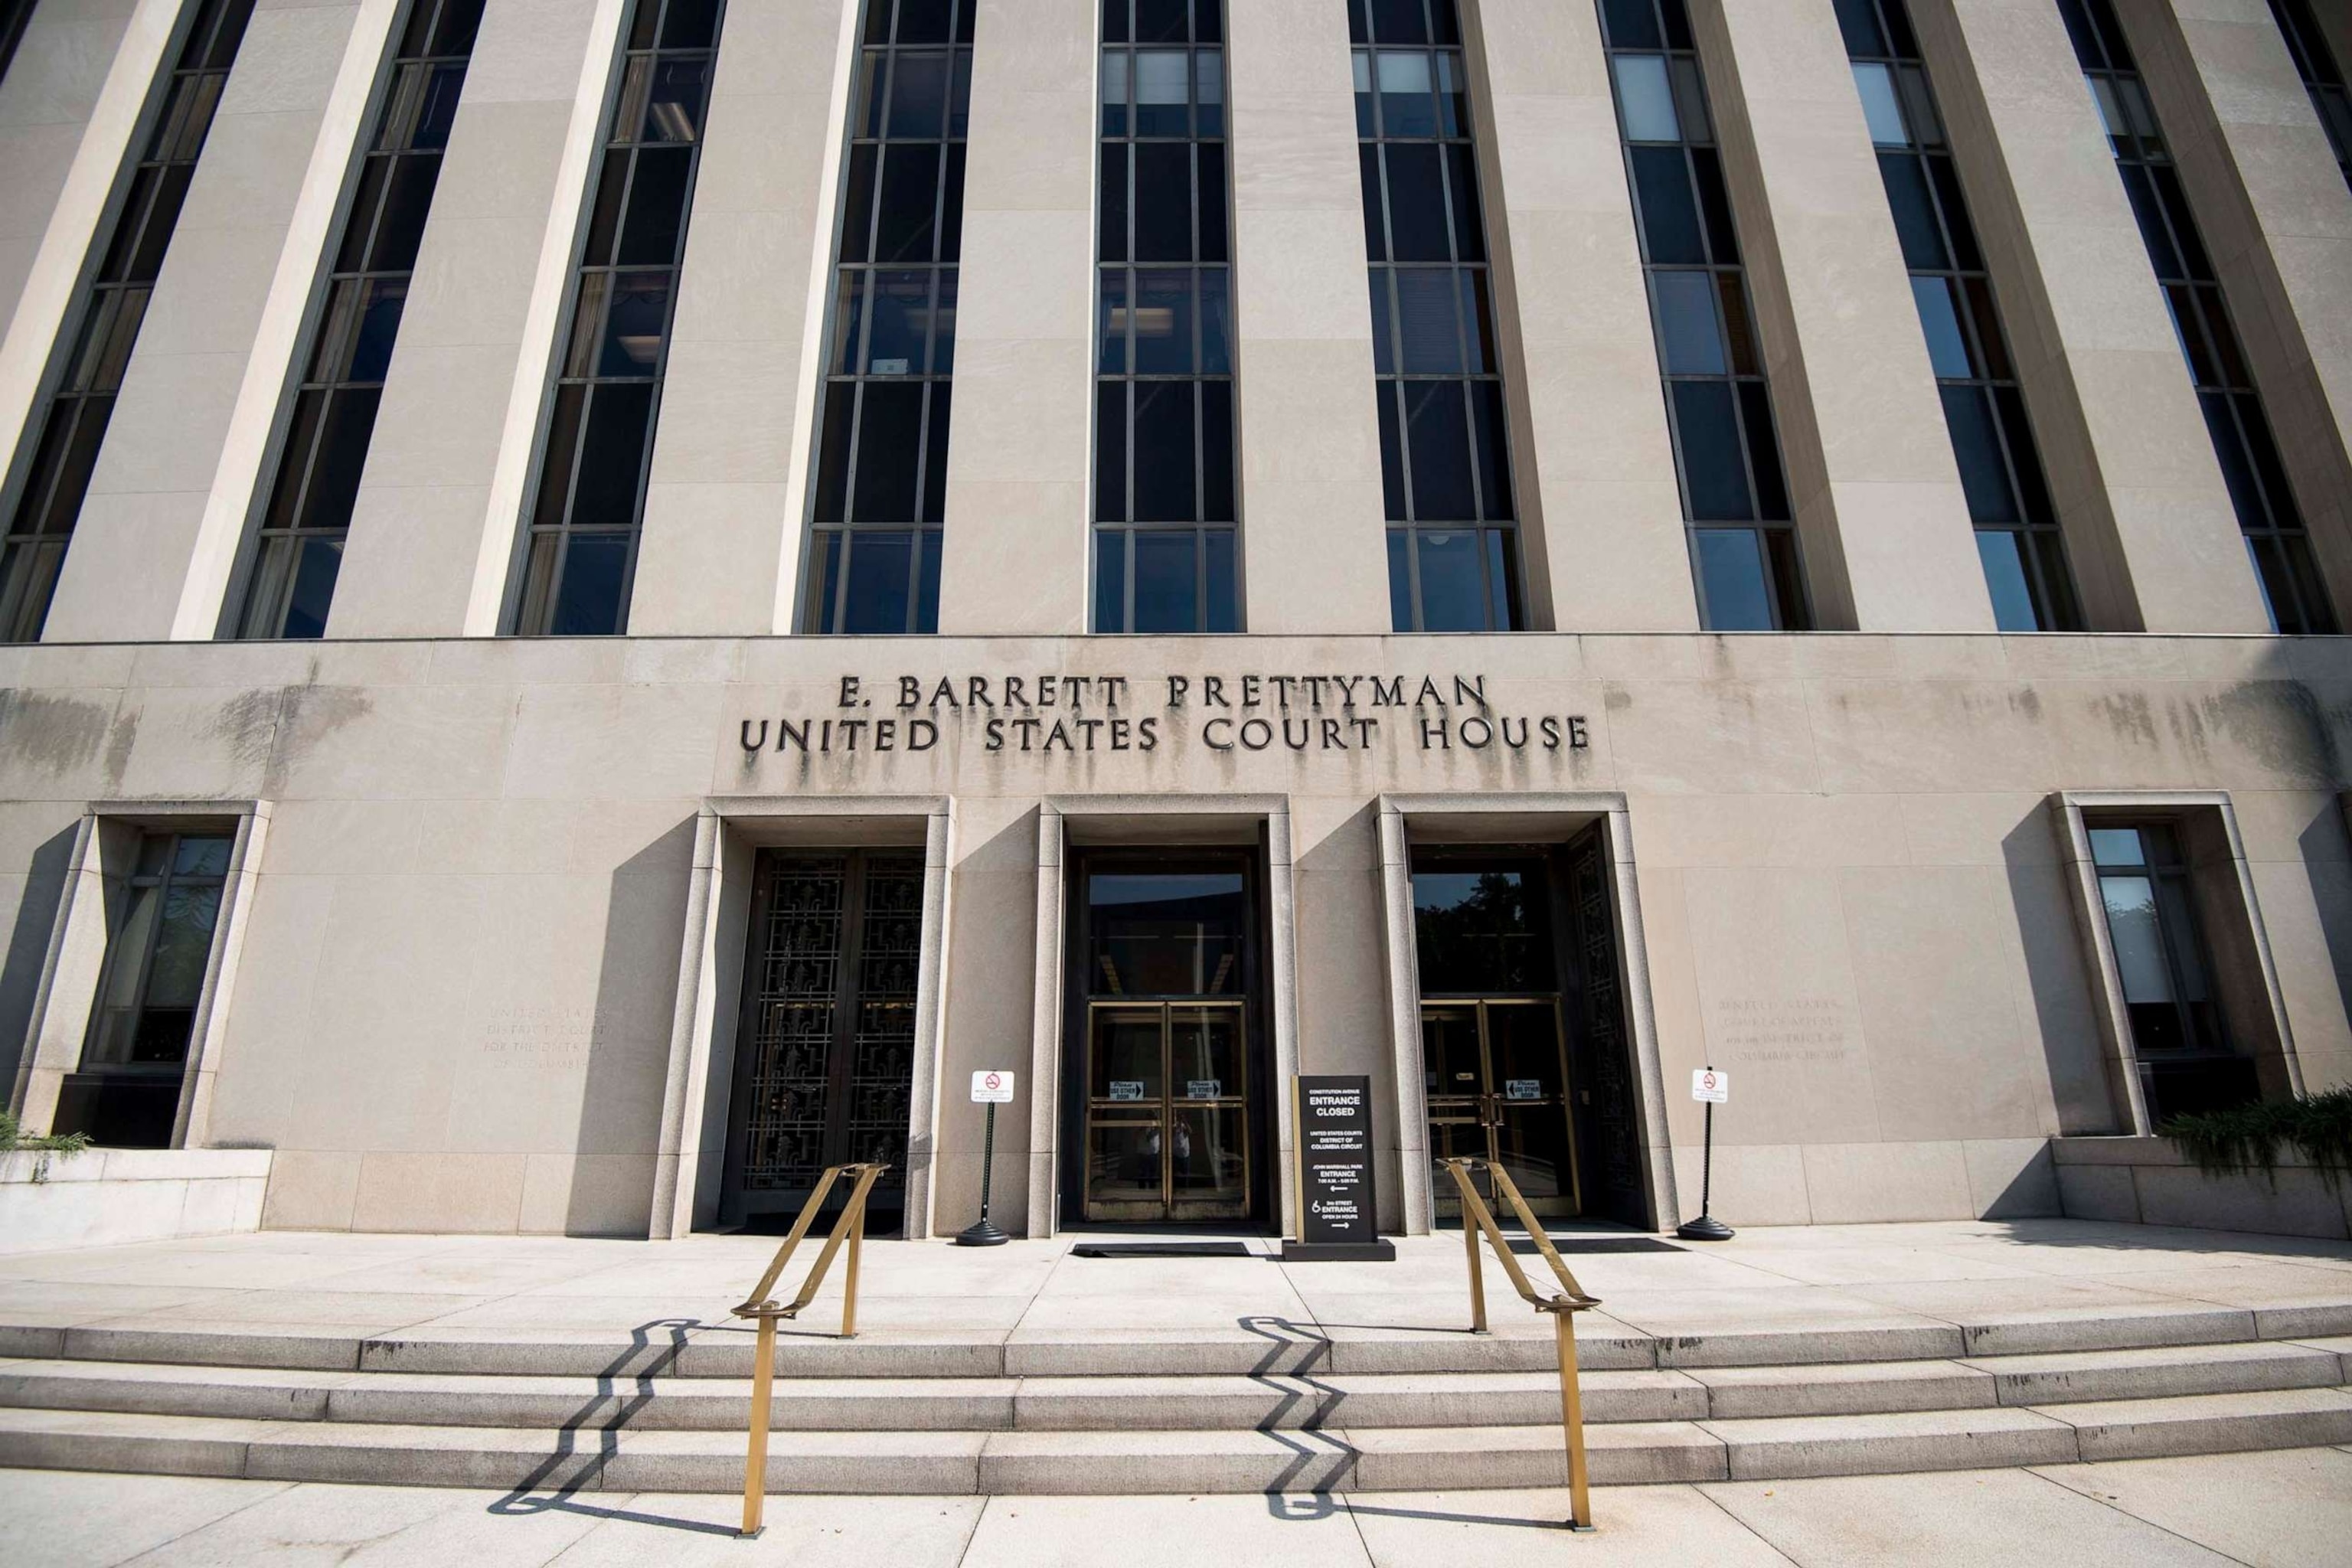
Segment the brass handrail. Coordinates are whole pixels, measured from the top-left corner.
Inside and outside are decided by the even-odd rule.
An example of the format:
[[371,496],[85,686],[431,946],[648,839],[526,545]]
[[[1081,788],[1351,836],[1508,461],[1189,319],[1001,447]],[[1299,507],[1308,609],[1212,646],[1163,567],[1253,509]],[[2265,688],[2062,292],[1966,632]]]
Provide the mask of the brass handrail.
[[[1592,1530],[1589,1498],[1589,1479],[1573,1322],[1575,1314],[1600,1305],[1599,1300],[1586,1293],[1558,1254],[1545,1230],[1506,1173],[1492,1162],[1474,1157],[1451,1157],[1437,1162],[1451,1173],[1461,1195],[1475,1333],[1488,1332],[1478,1237],[1484,1234],[1518,1294],[1539,1312],[1551,1315],[1555,1323],[1571,1506],[1570,1531]],[[1484,1169],[1510,1206],[1549,1266],[1562,1290],[1559,1296],[1541,1296],[1517,1261],[1486,1201],[1477,1194],[1470,1174]]]
[[[773,1365],[777,1320],[795,1318],[813,1300],[845,1238],[848,1250],[840,1338],[854,1338],[861,1246],[867,1194],[876,1179],[889,1167],[883,1163],[837,1164],[825,1170],[776,1255],[745,1301],[730,1310],[735,1317],[755,1320],[758,1323],[741,1537],[755,1537],[761,1532],[767,1448],[772,1415]],[[795,1299],[782,1307],[768,1295],[810,1228],[837,1177],[851,1175],[855,1184],[838,1219]]]

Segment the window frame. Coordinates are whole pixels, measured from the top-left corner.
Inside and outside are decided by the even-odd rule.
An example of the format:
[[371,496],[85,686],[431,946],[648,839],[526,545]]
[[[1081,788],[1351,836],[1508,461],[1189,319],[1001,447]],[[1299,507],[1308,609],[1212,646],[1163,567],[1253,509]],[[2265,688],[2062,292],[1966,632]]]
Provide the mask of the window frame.
[[[0,494],[0,645],[39,641],[129,369],[193,181],[256,8],[253,0],[193,0],[177,18],[119,167],[49,350],[37,395],[29,402]],[[153,251],[151,275],[140,278],[142,254],[151,249],[146,229],[167,198],[172,203],[162,246]],[[192,144],[174,155],[173,144],[189,140],[182,106],[202,100],[205,122]],[[116,302],[136,295],[139,313],[124,331]],[[110,358],[112,385],[76,385],[86,377],[102,375]],[[68,484],[76,494],[60,527],[57,507]],[[43,461],[55,444],[65,447],[53,464]],[[139,240],[126,248],[126,238],[135,223]],[[169,195],[173,171],[181,177],[176,195]],[[223,42],[234,15],[234,37]]]
[[[1816,625],[1784,444],[1738,225],[1717,129],[1718,119],[1684,0],[1596,0],[1603,58],[1643,275],[1700,627],[1711,633],[1805,631]],[[1687,384],[1725,386],[1739,454],[1748,519],[1701,519],[1693,479],[1696,472],[1675,387]],[[1669,148],[1677,151],[1705,260],[1653,261],[1655,244],[1645,212],[1636,151]],[[1671,273],[1706,276],[1725,367],[1720,374],[1674,370],[1669,351],[1666,314],[1660,307],[1657,279]],[[1754,541],[1769,626],[1719,626],[1712,624],[1704,538],[1710,535],[1745,535]],[[1678,132],[1675,141],[1636,136],[1617,63],[1631,57],[1663,59]],[[1769,517],[1751,401],[1761,400],[1783,517]],[[1736,280],[1755,369],[1738,371],[1737,347],[1723,310],[1726,277]],[[1659,42],[1614,41],[1610,15],[1638,5],[1646,8]],[[1726,237],[1711,232],[1709,196],[1698,174],[1702,153],[1709,155],[1720,182]],[[1676,89],[1679,62],[1687,62],[1696,106],[1706,119],[1701,135],[1684,121],[1687,108]],[[1719,255],[1718,237],[1729,238],[1730,257]]]
[[[1097,0],[1095,296],[1092,332],[1087,584],[1088,636],[1233,635],[1246,631],[1233,237],[1235,228],[1231,126],[1229,33],[1224,0],[1191,0],[1181,39],[1139,39],[1134,0]],[[1192,520],[1138,520],[1136,459],[1139,405],[1146,386],[1187,386],[1192,396]],[[1187,148],[1189,257],[1183,259],[1139,259],[1138,148],[1152,145]],[[1190,370],[1148,373],[1137,368],[1139,279],[1151,273],[1183,273],[1189,279],[1194,331]],[[1193,609],[1187,626],[1142,628],[1136,624],[1143,539],[1191,538]],[[1178,53],[1187,57],[1185,131],[1147,133],[1140,128],[1138,58],[1146,53]],[[1232,517],[1210,516],[1211,386],[1223,386],[1225,458]],[[1221,256],[1207,256],[1201,148],[1216,148],[1223,166]],[[1104,254],[1104,182],[1113,147],[1119,149],[1125,182],[1120,208],[1126,221],[1118,258]],[[1209,371],[1205,279],[1213,273],[1223,277],[1223,369]],[[1218,60],[1219,124],[1214,132],[1203,129],[1201,60],[1207,56]],[[1109,61],[1123,58],[1125,125],[1114,130],[1106,112]],[[1105,517],[1103,490],[1109,441],[1118,440],[1119,517]],[[1124,300],[1118,368],[1106,364],[1114,279]],[[1112,396],[1119,398],[1120,424],[1115,432],[1105,416]],[[1118,579],[1116,615],[1105,602],[1109,574]],[[1224,557],[1223,581],[1214,570],[1220,544]],[[1108,17],[1114,5],[1125,14],[1115,27]]]
[[[822,349],[811,426],[793,627],[797,635],[834,637],[935,635],[943,564],[947,446],[933,456],[936,421],[944,411],[951,445],[953,370],[936,366],[940,342],[952,342],[952,323],[942,332],[938,316],[946,281],[952,277],[960,301],[961,213],[964,197],[961,150],[969,146],[968,95],[978,20],[976,0],[951,0],[943,40],[900,40],[898,0],[866,0],[857,19],[848,100],[838,142],[834,232],[824,276]],[[857,468],[868,390],[876,386],[919,386],[911,518],[857,519]],[[884,261],[875,255],[885,207],[883,198],[893,148],[937,148],[940,163],[932,192],[930,255],[920,260]],[[882,274],[919,270],[929,274],[925,365],[920,371],[880,375],[864,367],[875,324]],[[861,540],[870,550],[900,536],[907,545],[906,621],[899,627],[853,631],[845,628]],[[893,135],[889,120],[901,57],[934,51],[948,56],[940,132],[936,137]],[[835,387],[850,387],[843,458],[841,518],[824,518],[828,421]],[[855,320],[860,342],[850,348],[850,369],[840,368],[843,280],[851,275],[859,279]],[[848,231],[861,149],[873,148],[864,237],[854,241]],[[952,258],[942,242],[952,203],[958,243]],[[929,493],[935,462],[939,476],[938,515],[926,517],[935,500]],[[954,124],[960,84],[968,120],[961,132]]]
[[83,1054],[94,1026],[112,946],[114,888],[128,888],[141,842],[149,833],[227,832],[233,838],[203,983],[191,1026],[170,1148],[198,1148],[210,1142],[212,1087],[225,1046],[238,963],[255,900],[274,804],[266,798],[220,801],[103,800],[89,802],[75,827],[12,1098],[27,1129],[51,1126],[67,1078],[82,1073]]
[[[1948,376],[1928,354],[1938,389],[1963,388],[1976,394],[1992,435],[2009,500],[2018,515],[2016,521],[1970,520],[1982,562],[1984,535],[2001,533],[2013,541],[2036,626],[2001,628],[2006,633],[2080,632],[2085,627],[2069,549],[2060,522],[2000,301],[1969,204],[1949,122],[1936,95],[1931,69],[1919,48],[1905,0],[1837,0],[1842,23],[1848,7],[1867,8],[1885,48],[1873,51],[1846,31],[1845,43],[1859,97],[1861,71],[1865,65],[1885,71],[1906,137],[1901,142],[1882,142],[1871,126],[1872,146],[1884,183],[1888,157],[1900,157],[1921,172],[1943,258],[1940,267],[1905,266],[1915,285],[1931,278],[1945,287],[1969,363],[1968,375]],[[1943,414],[1966,489],[1967,468],[1948,404]],[[2014,404],[2024,436],[2021,441],[2004,416],[2004,396]],[[1989,321],[1959,301],[1979,288]],[[1933,140],[1913,120],[1916,108],[1936,121]],[[1940,160],[1949,182],[1937,181],[1933,170]],[[1886,195],[1901,233],[1892,185]],[[1916,83],[1917,103],[1906,89],[1906,79]],[[1958,245],[1957,228],[1965,225],[1968,245]],[[2037,497],[2045,511],[2034,517]],[[1972,252],[1977,265],[1961,265]]]
[[[1409,635],[1492,635],[1530,629],[1527,549],[1510,384],[1505,373],[1502,310],[1488,216],[1491,210],[1486,156],[1478,133],[1488,116],[1455,0],[1422,0],[1421,38],[1385,39],[1368,0],[1347,0],[1360,161],[1374,175],[1364,194],[1379,201],[1378,214],[1365,206],[1367,288],[1373,303],[1374,395],[1381,444],[1384,545],[1392,633]],[[1421,518],[1414,482],[1412,387],[1452,386],[1459,389],[1472,516],[1448,519]],[[1391,148],[1433,148],[1446,228],[1446,258],[1399,258]],[[1423,271],[1446,275],[1454,305],[1456,370],[1418,372],[1405,368],[1402,274]],[[1423,557],[1433,538],[1470,536],[1484,625],[1431,628]],[[1425,57],[1433,125],[1429,132],[1389,130],[1380,60],[1390,54]],[[1508,492],[1499,511],[1480,470],[1479,431],[1490,412],[1499,478]],[[1470,312],[1482,305],[1485,312],[1485,369],[1470,370],[1477,327]],[[1460,123],[1449,131],[1442,105],[1449,95],[1459,97]],[[1465,258],[1461,248],[1475,217],[1477,257]],[[1466,167],[1473,188],[1457,194],[1454,180]],[[1392,443],[1396,502],[1387,500]],[[1449,89],[1441,65],[1449,58],[1456,79]]]
[[[661,41],[671,6],[693,0],[633,0],[621,16],[614,38],[592,159],[582,184],[567,258],[562,305],[551,342],[533,427],[530,466],[518,511],[499,622],[500,637],[627,636],[663,398],[719,58],[725,41],[727,0],[712,0],[713,22],[708,45],[665,47]],[[593,426],[598,388],[636,384],[650,387],[635,490],[625,531],[608,525],[580,527],[572,519],[580,477],[580,458]],[[571,373],[589,277],[610,279],[596,302],[605,323],[624,277],[667,273],[659,345],[647,375],[609,376],[602,372],[602,332],[588,373]],[[649,76],[665,58],[691,55],[706,58],[701,118],[690,141],[647,141],[638,125],[624,139],[619,116],[635,58],[647,58]],[[617,258],[632,212],[628,199],[647,151],[681,146],[688,149],[674,258],[667,263],[622,261]],[[626,542],[616,596],[618,624],[609,633],[553,630],[572,546],[583,536],[609,537],[617,534]],[[540,522],[564,388],[582,386],[581,414],[563,470],[564,497],[553,525]],[[623,187],[613,202],[612,260],[587,260],[610,163],[616,151],[628,156]],[[554,535],[543,601],[534,586],[538,539]],[[635,47],[638,20],[647,5],[656,9],[649,45]]]
[[[385,375],[373,381],[353,380],[347,372],[321,378],[318,363],[341,284],[412,283],[416,268],[341,268],[371,165],[431,156],[437,165],[419,224],[420,246],[447,155],[447,142],[425,150],[413,143],[414,125],[406,128],[398,145],[386,146],[404,78],[414,70],[429,84],[437,72],[456,68],[452,119],[463,102],[464,87],[484,7],[476,0],[473,26],[461,49],[431,50],[447,13],[466,0],[408,0],[391,27],[315,276],[242,529],[214,633],[215,640],[305,640],[324,636],[324,628],[305,637],[286,631],[308,543],[330,536],[336,542],[337,569],[350,530],[352,509],[345,508],[339,522],[321,526],[306,521],[310,486],[317,476],[330,433],[324,415],[307,457],[293,451],[304,396],[319,393],[322,408],[331,413],[341,393],[373,389],[379,399],[360,458],[363,468],[409,293],[405,288],[386,354]],[[269,520],[290,464],[303,469],[293,484],[290,526],[275,526]],[[288,540],[292,562],[282,578],[273,581],[266,564],[277,540]],[[387,195],[373,214],[361,260],[366,260],[391,205]],[[418,53],[406,53],[421,13],[430,19]],[[266,622],[259,622],[264,583],[276,603]],[[330,579],[327,600],[331,614],[334,580]],[[266,623],[272,631],[248,629]]]

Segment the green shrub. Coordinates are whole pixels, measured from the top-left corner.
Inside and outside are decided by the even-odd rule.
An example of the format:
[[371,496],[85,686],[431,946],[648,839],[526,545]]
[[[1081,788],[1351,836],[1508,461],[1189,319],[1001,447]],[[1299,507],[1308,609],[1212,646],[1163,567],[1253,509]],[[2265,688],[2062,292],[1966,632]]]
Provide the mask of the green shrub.
[[33,1152],[42,1156],[36,1161],[31,1178],[37,1184],[46,1180],[49,1166],[48,1155],[73,1155],[91,1147],[91,1139],[85,1133],[34,1136],[25,1134],[16,1117],[6,1110],[0,1110],[0,1153],[20,1151]]
[[2312,1163],[2331,1188],[2336,1188],[2352,1170],[2352,1086],[2287,1100],[2247,1104],[2222,1110],[2172,1117],[2157,1129],[2158,1134],[2177,1143],[2207,1175],[2236,1174],[2260,1170],[2275,1189],[2277,1161],[2282,1145],[2290,1145]]

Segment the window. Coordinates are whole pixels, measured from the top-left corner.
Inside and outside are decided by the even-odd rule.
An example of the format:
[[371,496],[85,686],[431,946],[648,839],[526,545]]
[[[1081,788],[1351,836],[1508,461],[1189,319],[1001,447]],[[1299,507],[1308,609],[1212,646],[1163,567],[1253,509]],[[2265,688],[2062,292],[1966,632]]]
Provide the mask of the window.
[[1837,13],[1911,280],[1998,623],[2005,632],[2082,629],[2062,540],[1991,287],[1904,0],[1835,0]]
[[58,379],[37,419],[38,439],[23,473],[0,553],[0,642],[37,640],[141,324],[227,77],[253,8],[253,0],[202,0],[163,89],[159,110],[92,278],[59,339],[73,344],[69,357],[52,370]]
[[971,75],[974,0],[866,0],[835,268],[803,614],[803,630],[828,635],[936,631]]
[[1711,631],[1804,629],[1810,623],[1774,417],[1700,65],[1684,0],[1601,0],[1601,12],[1643,257],[1691,550],[1701,625]]
[[246,584],[234,635],[250,638],[321,637],[404,300],[480,18],[483,0],[415,0],[400,40],[317,319]]
[[1230,632],[1238,629],[1230,250],[1221,0],[1103,0],[1100,77],[1100,170],[1094,631],[1151,633]]
[[2113,145],[2117,167],[2166,300],[2274,629],[2286,633],[2329,634],[2336,628],[2301,517],[2218,279],[2110,0],[2059,0],[2060,9]]
[[87,1131],[100,1143],[162,1148],[170,1144],[198,1006],[202,999],[234,841],[230,832],[212,828],[189,832],[149,831],[139,839],[133,869],[118,901],[110,900],[105,964],[78,1073],[65,1086],[54,1131]]
[[2329,138],[2347,185],[2352,185],[2352,100],[2341,69],[2328,47],[2308,0],[2271,0],[2271,8],[2315,109]]
[[1500,374],[1468,82],[1454,0],[1348,0],[1369,268],[1393,629],[1444,632],[1520,629],[1524,624],[1505,395]]
[[708,97],[722,20],[723,0],[635,0],[575,279],[562,355],[541,434],[540,468],[513,628],[520,635],[614,635],[625,626],[667,345]]
[[2173,1110],[2201,1110],[2257,1097],[2252,1062],[2233,1055],[2214,980],[2214,968],[2197,910],[2191,872],[2182,851],[2180,832],[2172,823],[2085,820],[2085,828],[2133,1043],[2153,1123]]

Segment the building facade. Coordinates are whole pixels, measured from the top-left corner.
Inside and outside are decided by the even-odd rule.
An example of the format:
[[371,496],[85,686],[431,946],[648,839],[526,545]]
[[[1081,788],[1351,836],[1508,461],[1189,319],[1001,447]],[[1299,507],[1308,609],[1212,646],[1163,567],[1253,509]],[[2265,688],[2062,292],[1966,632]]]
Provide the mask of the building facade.
[[1697,1205],[1700,1067],[1729,1076],[1715,1130],[1714,1206],[1737,1224],[2054,1214],[2053,1135],[2146,1132],[2172,1113],[2352,1082],[2352,8],[2331,0],[37,0],[11,8],[0,94],[0,1078],[24,1123],[128,1145],[273,1148],[268,1226],[652,1235],[776,1223],[830,1162],[886,1159],[881,1225],[940,1236],[977,1216],[984,1145],[973,1072],[1016,1075],[994,1135],[993,1217],[1032,1236],[1089,1223],[1293,1228],[1294,1075],[1370,1079],[1382,1229],[1444,1223],[1433,1158],[1491,1156],[1548,1212],[1664,1226]]

